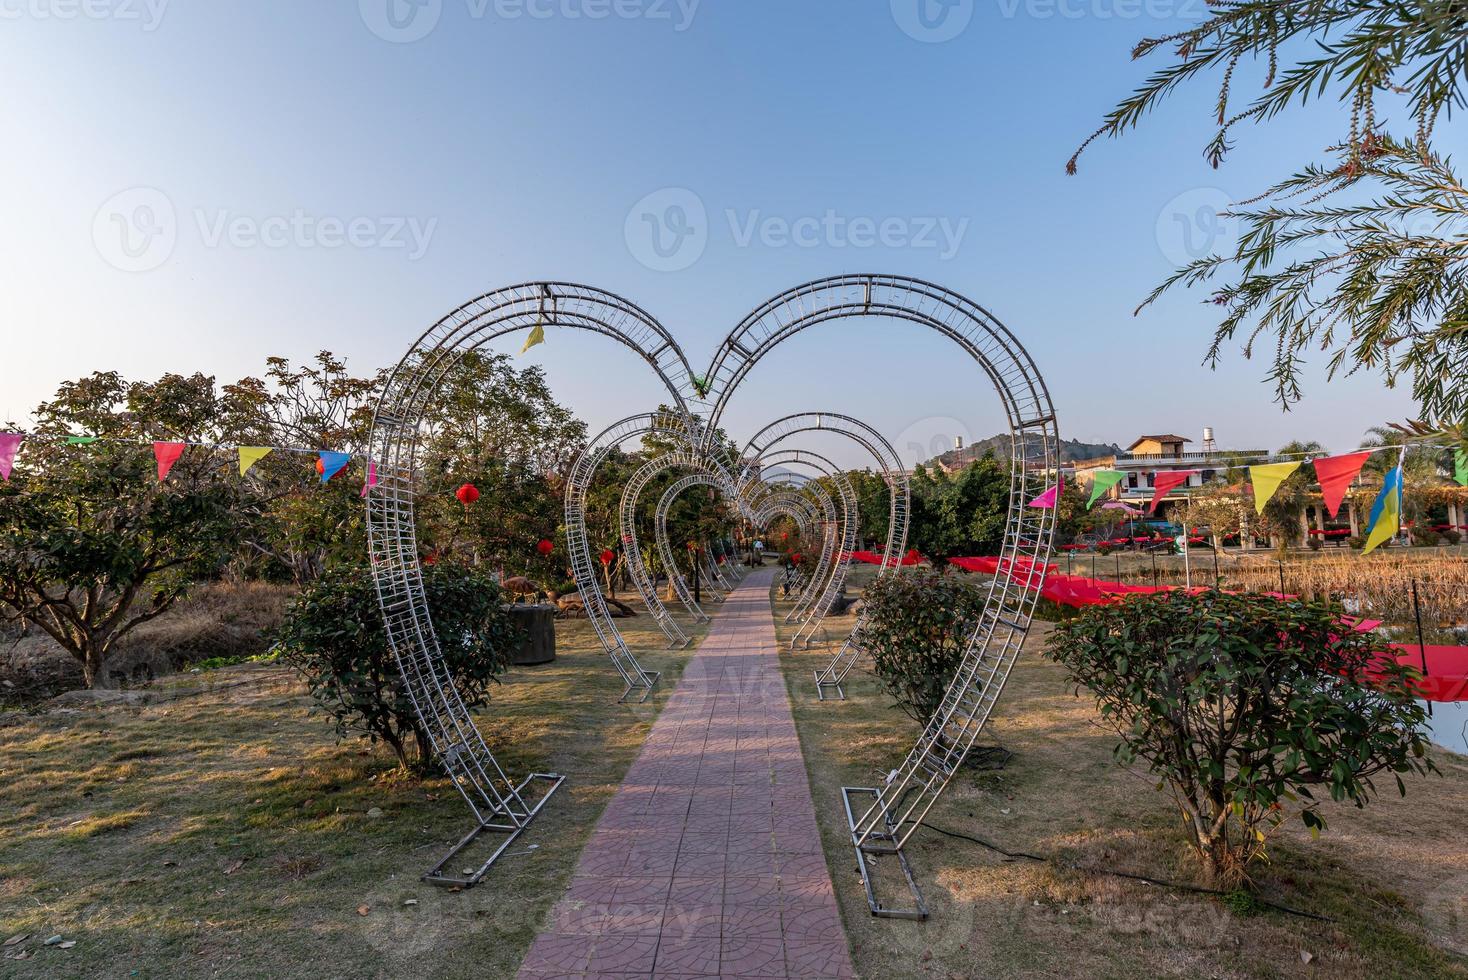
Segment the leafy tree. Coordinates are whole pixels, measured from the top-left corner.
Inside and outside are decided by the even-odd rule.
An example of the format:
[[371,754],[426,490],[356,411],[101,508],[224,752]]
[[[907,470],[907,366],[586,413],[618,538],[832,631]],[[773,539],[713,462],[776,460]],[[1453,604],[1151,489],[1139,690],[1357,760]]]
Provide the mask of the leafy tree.
[[[366,453],[373,414],[384,376],[355,377],[333,353],[322,350],[310,363],[296,367],[284,358],[269,357],[263,378],[247,377],[225,388],[221,404],[221,430],[226,440],[243,445],[278,446],[349,453],[360,459]],[[243,549],[299,585],[312,581],[333,563],[356,562],[365,551],[365,525],[357,481],[346,470],[323,488],[315,477],[312,457],[297,452],[276,452],[255,464],[248,477],[240,538]]]
[[[563,496],[569,471],[586,440],[586,426],[555,400],[539,366],[516,370],[508,355],[471,351],[449,372],[427,411],[422,455],[424,484],[419,504],[420,519],[443,557],[455,554],[533,575],[538,580],[559,581],[568,563],[560,528],[563,518]],[[470,482],[481,492],[477,502],[465,507],[455,497],[456,489]],[[535,549],[541,539],[552,539],[558,550],[547,558]]]
[[[1426,418],[1468,440],[1468,198],[1449,161],[1430,147],[1441,110],[1463,105],[1468,53],[1463,41],[1468,14],[1450,2],[1246,0],[1212,7],[1212,16],[1192,29],[1138,43],[1134,59],[1171,48],[1172,59],[1113,109],[1081,149],[1099,136],[1120,136],[1185,84],[1210,73],[1221,80],[1213,112],[1218,129],[1204,151],[1216,168],[1232,146],[1232,131],[1240,122],[1274,120],[1293,104],[1334,95],[1349,111],[1349,122],[1328,163],[1311,164],[1231,210],[1245,229],[1232,251],[1201,258],[1176,271],[1147,298],[1143,307],[1172,287],[1213,283],[1211,301],[1222,312],[1208,359],[1216,363],[1223,345],[1241,333],[1247,357],[1259,342],[1274,355],[1269,374],[1279,401],[1287,406],[1299,398],[1303,355],[1316,347],[1329,352],[1331,374],[1378,370],[1389,385],[1408,375]],[[1260,92],[1240,109],[1231,105],[1238,67],[1264,62]],[[1416,123],[1411,135],[1391,135],[1377,118],[1377,101],[1385,97]],[[1066,167],[1074,173],[1079,150]]]
[[[239,487],[216,453],[201,447],[187,449],[160,484],[150,441],[214,442],[221,398],[211,377],[166,375],[154,383],[128,382],[112,371],[63,384],[53,399],[36,409],[34,432],[10,481],[0,485],[0,603],[39,626],[80,662],[87,686],[108,687],[107,659],[120,638],[169,609],[196,580],[216,574],[229,561],[238,532]],[[97,437],[101,442],[68,446],[69,436]]]
[[[355,733],[388,746],[402,767],[421,771],[431,759],[431,743],[408,697],[386,639],[373,578],[365,568],[338,566],[307,587],[294,602],[274,637],[285,660],[303,676],[318,709],[333,717],[339,738]],[[500,587],[484,573],[455,563],[439,563],[425,570],[425,591],[446,669],[470,710],[487,703],[490,686],[508,668],[509,656],[521,633],[503,606]]]
[[941,469],[930,472],[923,466],[918,467],[911,481],[913,500],[909,545],[937,562],[949,557],[996,554],[1001,547],[1009,503],[1010,475],[991,453],[987,453],[953,477]]
[[1375,794],[1374,775],[1391,772],[1404,796],[1402,773],[1436,771],[1426,757],[1425,708],[1412,694],[1409,669],[1398,665],[1384,637],[1341,628],[1336,612],[1325,605],[1211,591],[1194,594],[1179,590],[1093,607],[1057,625],[1048,652],[1067,669],[1071,681],[1093,693],[1104,719],[1120,737],[1115,759],[1125,766],[1139,761],[1170,790],[1184,816],[1191,843],[1210,879],[1229,887],[1243,880],[1251,863],[1264,855],[1268,836],[1295,811],[1314,834],[1327,826],[1317,793],[1361,807]]

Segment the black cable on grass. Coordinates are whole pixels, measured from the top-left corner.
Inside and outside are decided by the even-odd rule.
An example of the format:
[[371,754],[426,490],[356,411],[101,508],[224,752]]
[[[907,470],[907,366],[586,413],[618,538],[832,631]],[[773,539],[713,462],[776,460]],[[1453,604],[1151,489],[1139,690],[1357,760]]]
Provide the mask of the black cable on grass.
[[[929,823],[923,823],[923,827],[949,837],[974,843],[1011,859],[1023,859],[1085,873],[1109,876],[1146,883],[1166,888],[1201,894],[1227,897],[1230,893],[1218,890],[1131,873],[1064,862],[1023,851],[1011,851],[973,836],[945,829]],[[1251,896],[1257,904],[1286,914],[1318,921],[1334,923],[1338,921],[1330,917],[1300,910],[1256,897]]]

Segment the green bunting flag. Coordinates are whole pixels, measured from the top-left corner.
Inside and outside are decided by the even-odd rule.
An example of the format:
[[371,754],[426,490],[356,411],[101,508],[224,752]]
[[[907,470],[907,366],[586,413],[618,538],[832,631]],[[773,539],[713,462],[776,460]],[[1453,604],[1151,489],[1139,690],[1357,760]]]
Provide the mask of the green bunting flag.
[[99,441],[97,436],[71,436],[66,439],[66,445],[89,445]]
[[1455,451],[1455,481],[1461,485],[1468,486],[1468,450],[1460,448]]
[[1117,471],[1102,470],[1094,474],[1092,481],[1092,492],[1087,504],[1087,510],[1091,509],[1106,491],[1117,485],[1125,475],[1123,472]]

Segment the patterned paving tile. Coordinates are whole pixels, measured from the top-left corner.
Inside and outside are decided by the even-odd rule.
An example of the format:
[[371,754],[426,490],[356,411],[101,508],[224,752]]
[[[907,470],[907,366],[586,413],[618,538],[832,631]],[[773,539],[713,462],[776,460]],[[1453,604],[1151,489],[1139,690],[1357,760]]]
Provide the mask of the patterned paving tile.
[[570,886],[522,964],[519,980],[636,980],[704,980],[708,978],[800,978],[804,980],[847,980],[854,975],[817,828],[808,781],[779,664],[767,594],[771,571],[752,573],[720,607],[713,628],[688,666],[581,856]]

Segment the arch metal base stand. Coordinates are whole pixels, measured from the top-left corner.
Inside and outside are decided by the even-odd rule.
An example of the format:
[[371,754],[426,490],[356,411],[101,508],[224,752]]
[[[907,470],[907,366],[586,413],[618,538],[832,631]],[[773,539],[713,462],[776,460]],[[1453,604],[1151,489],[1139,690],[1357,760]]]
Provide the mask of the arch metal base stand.
[[[448,887],[470,888],[480,883],[495,862],[529,826],[545,804],[567,778],[559,774],[531,773],[514,789],[513,798],[524,799],[526,789],[534,782],[542,781],[550,783],[543,796],[522,816],[503,812],[492,816],[464,837],[431,869],[421,877],[427,883]],[[458,856],[486,831],[506,835],[489,857],[476,871],[466,871],[459,875],[444,872],[445,867],[453,864]]]
[[[661,672],[642,670],[640,674],[643,683],[638,683],[633,679],[629,678],[622,696],[618,699],[618,703],[625,703],[632,699],[635,703],[643,703],[650,697],[661,677]],[[631,697],[635,691],[641,691],[641,695],[635,699]]]
[[847,700],[846,695],[840,679],[833,680],[828,678],[825,671],[812,671],[816,682],[818,701],[835,700]]
[[[878,835],[868,833],[865,844],[854,844],[858,867],[871,913],[876,917],[927,920],[929,912],[906,855],[897,843],[895,834]],[[915,902],[911,909],[892,908],[881,903],[876,896],[873,883],[871,866],[878,863],[877,858],[894,856]],[[863,794],[872,798],[871,804],[862,803],[864,813],[868,806],[880,803],[880,797],[876,789],[863,787],[842,787],[843,802],[853,842],[857,839],[858,829],[851,798],[853,794]],[[883,815],[890,832],[895,820],[890,810],[884,810]],[[891,847],[882,847],[882,841],[891,841]]]

